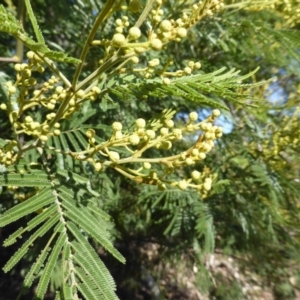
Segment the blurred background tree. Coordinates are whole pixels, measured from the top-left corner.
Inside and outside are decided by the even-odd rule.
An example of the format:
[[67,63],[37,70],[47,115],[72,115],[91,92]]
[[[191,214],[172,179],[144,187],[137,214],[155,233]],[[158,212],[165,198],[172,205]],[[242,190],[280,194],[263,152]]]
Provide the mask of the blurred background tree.
[[[126,266],[121,266],[99,249],[99,253],[116,280],[120,299],[197,299],[201,296],[210,299],[300,299],[299,251],[300,247],[299,224],[300,166],[300,82],[300,37],[299,33],[300,3],[296,0],[228,1],[218,14],[200,20],[181,44],[170,44],[164,54],[160,53],[159,60],[163,63],[172,62],[175,69],[184,69],[190,60],[201,61],[203,75],[224,67],[239,70],[242,75],[261,67],[247,82],[252,83],[266,81],[264,85],[249,88],[249,106],[227,101],[208,92],[206,96],[228,108],[223,110],[219,123],[225,133],[205,160],[197,165],[199,172],[215,173],[217,181],[208,197],[202,200],[197,193],[189,190],[181,191],[177,189],[161,191],[151,186],[140,186],[112,171],[93,176],[94,188],[102,194],[102,206],[113,218],[115,226],[112,230],[115,237],[115,245],[127,259]],[[31,2],[49,48],[63,50],[74,57],[78,57],[86,35],[93,24],[93,17],[101,10],[104,1],[82,0],[66,0],[62,1],[37,0]],[[89,123],[99,123],[98,134],[105,138],[109,137],[108,126],[115,121],[119,121],[126,126],[130,126],[136,118],[153,116],[166,108],[174,108],[178,111],[176,119],[178,123],[186,119],[189,112],[197,111],[202,119],[211,112],[211,107],[200,107],[195,103],[175,97],[157,98],[121,99],[114,95],[98,99],[92,106],[99,112],[89,119]],[[14,272],[7,275],[0,273],[0,299],[14,299],[21,284],[20,277],[26,273],[34,255],[30,253]],[[165,16],[176,19],[182,11],[188,11],[194,1],[164,0]],[[15,39],[0,33],[0,57],[12,58],[18,51]],[[13,74],[13,63],[0,58],[0,82]],[[95,69],[102,50],[96,47],[91,54],[83,76]],[[123,1],[137,16],[147,1],[133,1]],[[0,1],[16,16],[23,1]],[[179,153],[195,140],[193,136],[174,145],[171,151]],[[110,18],[98,34],[102,36],[112,36],[114,19]],[[8,136],[10,129],[3,114],[0,110],[1,138]],[[1,248],[1,266],[11,254],[11,249]],[[1,196],[1,207],[10,206],[11,198]],[[74,71],[72,65],[61,65],[66,76]],[[8,227],[1,231],[1,239],[5,239],[14,228]],[[51,291],[59,281],[59,274],[55,273],[49,293],[51,299]],[[145,66],[150,57],[146,53],[140,63]],[[24,16],[24,27],[30,32],[30,24]],[[140,28],[145,32],[149,30],[145,24]],[[153,149],[149,157],[158,155]],[[45,72],[40,76],[50,76]]]

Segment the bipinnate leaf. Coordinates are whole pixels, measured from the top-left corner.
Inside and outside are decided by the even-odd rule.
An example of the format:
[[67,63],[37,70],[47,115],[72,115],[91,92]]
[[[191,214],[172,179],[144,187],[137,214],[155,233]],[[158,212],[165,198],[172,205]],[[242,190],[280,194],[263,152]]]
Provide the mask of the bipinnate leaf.
[[48,285],[51,277],[51,274],[57,262],[60,252],[62,248],[66,242],[66,235],[63,231],[57,240],[56,244],[54,245],[52,250],[48,258],[48,260],[43,271],[37,287],[36,293],[36,297],[39,299],[44,299],[44,296],[47,290]]
[[[114,290],[116,289],[114,281],[104,264],[99,260],[98,256],[95,251],[90,245],[74,223],[68,221],[68,229],[72,232],[74,236],[77,241],[72,242],[72,247],[75,251],[74,258],[76,262],[85,272],[79,271],[79,277],[84,272],[86,276],[81,276],[83,283],[89,290],[93,290],[94,284],[101,294],[104,299],[118,299],[115,295]],[[92,280],[93,284],[89,284]]]
[[37,39],[39,43],[44,44],[45,44],[45,42],[41,31],[39,27],[35,16],[31,6],[30,0],[25,0],[25,3],[28,15],[32,25]]
[[12,35],[16,38],[23,42],[30,50],[37,52],[55,61],[66,62],[66,63],[79,64],[80,60],[72,57],[68,57],[66,53],[55,51],[50,50],[45,43],[41,32],[39,28],[35,17],[31,9],[29,0],[26,0],[27,9],[29,6],[29,14],[38,42],[34,41],[24,30],[20,23],[11,13],[7,11],[3,5],[0,5],[0,31],[5,32]]
[[3,213],[0,218],[0,227],[6,226],[6,225],[11,223],[25,216],[42,208],[55,201],[54,195],[52,193],[52,189],[50,188],[45,188],[39,192],[35,195],[29,199],[18,204],[12,208]]
[[41,171],[36,170],[33,172],[28,172],[18,173],[8,172],[0,173],[0,185],[5,186],[17,186],[19,187],[24,186],[31,187],[44,187],[49,186],[51,185],[48,176],[45,172],[41,172]]
[[123,256],[115,249],[110,241],[109,235],[105,228],[99,226],[98,220],[92,215],[88,215],[82,211],[69,195],[65,193],[61,192],[59,196],[63,199],[62,204],[66,211],[65,213],[66,217],[76,223],[92,237],[96,240],[108,251],[120,261],[125,263]]
[[[114,281],[107,269],[88,241],[87,237],[92,238],[121,262],[126,260],[113,246],[109,232],[109,216],[99,208],[93,204],[94,198],[97,194],[92,192],[89,179],[67,170],[59,170],[55,173],[48,174],[47,186],[37,191],[35,195],[4,212],[0,218],[0,226],[4,226],[27,216],[32,216],[27,224],[19,228],[4,241],[4,246],[10,246],[20,239],[25,238],[23,243],[2,269],[7,272],[13,268],[26,254],[33,245],[38,242],[40,237],[44,237],[45,244],[39,254],[25,278],[22,290],[23,294],[36,280],[37,284],[36,295],[37,299],[43,299],[49,285],[54,269],[59,261],[63,279],[61,292],[56,296],[65,299],[74,299],[80,295],[84,295],[88,299],[101,299],[114,300],[118,299],[115,292],[116,288]],[[35,178],[35,171],[41,172],[41,170],[29,170],[26,174]],[[5,175],[11,175],[12,170],[8,169]]]
[[45,233],[49,231],[51,227],[52,227],[58,222],[59,218],[58,214],[56,217],[51,218],[46,222],[36,231],[28,238],[22,246],[10,259],[3,268],[4,272],[7,272],[13,268],[28,251],[30,246],[32,246],[36,239],[43,236]]
[[236,90],[265,84],[267,82],[261,82],[253,84],[243,84],[242,82],[257,72],[258,68],[248,74],[241,76],[239,75],[240,71],[233,69],[226,71],[226,68],[221,68],[214,72],[206,74],[200,74],[185,76],[176,79],[172,79],[168,85],[163,83],[160,78],[148,79],[142,79],[135,77],[128,83],[125,76],[124,79],[122,76],[111,85],[107,84],[107,89],[102,91],[103,95],[107,92],[113,94],[122,99],[131,100],[146,95],[159,98],[164,98],[170,96],[191,101],[203,105],[213,107],[222,108],[227,110],[227,106],[225,105],[223,100],[226,100],[230,102],[251,105],[244,102],[250,98],[254,101],[256,100],[247,93],[242,93]]

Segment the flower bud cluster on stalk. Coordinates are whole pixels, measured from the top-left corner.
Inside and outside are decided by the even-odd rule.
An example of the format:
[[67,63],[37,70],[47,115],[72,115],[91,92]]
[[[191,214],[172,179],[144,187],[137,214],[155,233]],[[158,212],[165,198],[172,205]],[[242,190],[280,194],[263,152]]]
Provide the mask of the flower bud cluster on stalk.
[[[200,62],[196,62],[190,61],[183,70],[167,71],[168,67],[174,63],[168,61],[165,65],[161,65],[159,59],[156,58],[149,61],[147,66],[139,67],[133,67],[140,63],[139,55],[150,50],[157,51],[161,51],[169,42],[179,42],[187,36],[188,30],[203,18],[207,16],[212,16],[217,11],[224,7],[223,0],[218,0],[200,1],[192,6],[190,12],[184,12],[180,18],[176,19],[168,19],[164,17],[163,1],[156,0],[153,8],[148,15],[147,23],[150,29],[144,34],[138,26],[131,26],[128,17],[124,16],[115,20],[115,32],[111,39],[94,40],[91,46],[104,46],[106,54],[104,58],[99,60],[100,66],[111,57],[117,53],[122,53],[129,58],[118,68],[119,73],[133,72],[137,73],[147,79],[152,78],[156,76],[161,78],[163,83],[170,84],[172,77],[181,77],[184,75],[190,75],[193,71],[201,68]],[[127,6],[123,8],[127,11]]]
[[[223,7],[223,0],[200,1],[192,6],[189,11],[183,12],[181,18],[173,19],[165,16],[162,0],[156,0],[141,23],[131,24],[131,19],[125,15],[115,19],[115,30],[110,38],[95,40],[95,35],[100,25],[94,25],[88,38],[71,82],[59,70],[52,60],[44,54],[37,51],[28,51],[26,63],[18,63],[14,66],[16,74],[15,81],[6,81],[6,92],[8,101],[0,104],[0,109],[6,113],[12,126],[14,138],[1,144],[0,153],[0,164],[8,166],[17,162],[27,150],[40,147],[46,149],[49,138],[62,135],[61,126],[64,119],[73,117],[74,113],[80,110],[84,101],[94,101],[104,93],[98,86],[105,86],[105,80],[122,73],[134,73],[146,79],[157,77],[166,85],[171,84],[172,78],[190,75],[201,68],[201,62],[189,61],[182,70],[168,71],[173,62],[161,63],[156,53],[164,49],[169,42],[179,42],[186,37],[189,29],[204,17],[209,16]],[[182,128],[176,128],[172,117],[176,112],[164,111],[159,122],[155,123],[137,118],[133,130],[125,132],[120,122],[113,122],[111,139],[100,144],[96,142],[96,133],[92,128],[86,131],[87,148],[80,152],[65,152],[64,155],[70,155],[73,159],[90,162],[98,173],[106,167],[111,167],[136,182],[155,185],[162,190],[169,186],[184,190],[190,187],[197,189],[202,196],[206,195],[211,188],[214,177],[205,172],[192,171],[190,178],[178,181],[169,178],[179,168],[186,166],[193,167],[205,158],[214,146],[215,140],[222,136],[222,128],[214,125],[214,120],[220,113],[217,109],[205,120],[198,122],[198,113],[192,112],[189,116],[189,121]],[[146,158],[144,154],[150,147],[166,151],[172,148],[174,144],[182,141],[184,134],[198,135],[196,143],[184,152],[160,158]],[[94,46],[105,47],[104,56],[99,59],[99,67],[81,81],[79,80],[89,49]],[[39,83],[34,76],[36,72],[43,73],[46,67],[50,69],[53,75]],[[140,11],[140,6],[136,1],[132,0],[128,6],[117,8],[127,12]],[[153,51],[155,57],[140,65],[140,56],[147,51]],[[155,171],[153,165],[159,165],[163,171]],[[128,164],[138,166],[137,169],[128,168]],[[119,149],[128,151],[127,157]],[[140,27],[144,21],[146,26]],[[144,28],[149,28],[146,33]]]
[[[33,76],[34,71],[41,73],[45,71],[42,60],[39,56],[32,51],[27,52],[28,63],[19,63],[15,64],[16,78],[15,82],[7,81],[6,84],[8,99],[8,103],[0,103],[0,109],[6,112],[13,127],[15,135],[25,134],[39,140],[42,144],[46,142],[50,136],[58,136],[61,134],[59,122],[53,122],[56,116],[56,112],[59,105],[68,99],[68,104],[60,119],[67,118],[80,109],[80,103],[89,100],[94,101],[101,90],[97,87],[93,87],[88,93],[79,89],[76,93],[72,92],[67,88],[63,87],[60,79],[53,75],[46,81],[39,84]],[[20,149],[20,145],[15,141],[9,141],[4,148],[0,150],[0,163],[7,165],[15,164],[16,154]],[[44,112],[44,119],[42,122],[34,119],[34,107]]]
[[[96,132],[92,129],[87,129],[86,134],[88,141],[88,146],[86,150],[78,153],[72,151],[70,154],[73,158],[93,164],[96,171],[103,171],[105,167],[111,167],[127,177],[139,183],[155,185],[160,189],[164,189],[168,186],[172,187],[177,187],[182,190],[189,188],[195,188],[202,196],[206,196],[212,185],[214,177],[206,172],[200,173],[195,169],[191,174],[190,178],[178,181],[169,179],[176,170],[185,166],[196,167],[197,163],[204,160],[209,152],[213,149],[216,140],[222,136],[222,128],[213,124],[216,118],[221,114],[216,108],[208,118],[200,122],[198,120],[198,114],[194,112],[189,113],[189,120],[182,128],[175,128],[175,122],[170,118],[176,112],[163,111],[161,118],[158,122],[145,122],[147,121],[139,117],[135,122],[134,128],[129,132],[123,128],[122,122],[114,122],[112,125],[112,135],[108,141],[98,144],[96,141]],[[174,155],[157,158],[150,158],[144,157],[144,153],[151,148],[168,150],[172,148],[174,144],[183,141],[183,134],[192,134],[198,136],[197,140],[193,146],[182,152]],[[164,170],[158,171],[154,165],[159,165]],[[137,166],[136,169],[127,167],[128,164]],[[128,154],[124,156],[124,149]],[[123,147],[123,151],[117,150]]]
[[300,145],[300,106],[292,113],[294,114],[287,116],[283,117],[282,123],[279,128],[276,126],[273,128],[272,126],[268,126],[265,133],[269,137],[271,133],[272,139],[265,138],[263,142],[259,147],[255,143],[250,144],[250,151],[255,154],[255,153],[260,152],[265,160],[271,165],[275,168],[281,168],[287,163],[286,159],[282,159],[287,153],[285,154],[286,149],[288,148],[296,153],[300,152],[299,151]]

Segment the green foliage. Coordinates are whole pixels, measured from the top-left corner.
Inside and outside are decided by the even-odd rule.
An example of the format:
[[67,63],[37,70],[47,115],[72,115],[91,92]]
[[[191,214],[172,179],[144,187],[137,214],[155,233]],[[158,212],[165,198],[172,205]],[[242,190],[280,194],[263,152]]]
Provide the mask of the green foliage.
[[[18,299],[32,288],[37,299],[44,299],[49,290],[56,293],[56,299],[114,299],[137,296],[131,293],[153,280],[163,299],[168,288],[158,280],[163,273],[177,264],[175,274],[179,273],[181,260],[186,265],[182,272],[192,269],[196,288],[218,299],[243,299],[243,284],[206,267],[213,252],[240,258],[240,264],[248,273],[255,272],[261,282],[274,286],[274,296],[291,298],[294,290],[288,282],[295,271],[291,265],[299,262],[299,142],[299,72],[291,73],[300,65],[298,26],[292,27],[280,5],[262,1],[202,1],[196,4],[192,1],[81,1],[48,5],[47,1],[24,1],[28,18],[23,25],[15,16],[13,4],[6,8],[0,4],[0,32],[23,43],[27,49],[27,59],[0,73],[0,193],[0,225],[4,233],[3,247],[14,247],[16,251],[2,267],[7,276],[24,261],[28,263],[23,270],[24,280]],[[282,88],[286,98],[282,105],[266,101],[272,85]],[[233,128],[226,135],[226,118]]]
[[30,12],[29,15],[31,19],[38,41],[36,42],[31,38],[29,36],[24,30],[19,22],[11,13],[7,12],[4,6],[0,4],[0,31],[5,32],[12,35],[21,41],[30,49],[38,52],[45,55],[45,56],[55,60],[64,62],[69,63],[79,63],[79,59],[69,57],[64,53],[50,50],[45,43],[41,33],[39,29],[35,18],[31,9],[30,2],[25,0],[26,5]]
[[9,175],[9,170],[2,178],[6,177],[3,181],[7,185],[24,186],[18,183],[22,180],[28,182],[27,186],[31,185],[29,180],[40,180],[44,185],[33,185],[40,188],[36,194],[27,200],[20,203],[5,212],[1,217],[0,226],[4,226],[30,214],[34,216],[26,225],[28,226],[19,228],[4,241],[4,247],[12,245],[27,232],[31,232],[31,235],[21,247],[11,258],[4,267],[5,272],[11,270],[23,257],[38,239],[50,232],[43,249],[24,280],[24,289],[29,288],[42,270],[36,294],[38,299],[43,299],[48,287],[51,274],[62,252],[63,252],[60,262],[65,282],[71,290],[72,297],[78,297],[78,290],[86,295],[92,295],[90,299],[116,299],[114,283],[107,269],[97,257],[93,249],[87,241],[87,237],[93,238],[120,261],[124,263],[124,258],[112,245],[108,232],[109,226],[109,217],[95,204],[97,200],[88,192],[87,179],[67,171],[65,175],[59,174],[46,174],[50,178],[42,180],[41,173],[33,170],[27,170],[28,174],[18,174],[18,177]]

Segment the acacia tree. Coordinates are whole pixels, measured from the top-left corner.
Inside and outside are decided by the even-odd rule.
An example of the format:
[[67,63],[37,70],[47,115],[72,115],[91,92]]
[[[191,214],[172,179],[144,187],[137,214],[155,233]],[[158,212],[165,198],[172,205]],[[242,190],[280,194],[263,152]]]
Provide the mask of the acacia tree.
[[[2,187],[0,225],[16,224],[4,230],[4,246],[16,245],[16,252],[3,267],[7,273],[22,260],[28,263],[23,265],[24,283],[19,296],[32,286],[36,286],[36,298],[43,299],[51,281],[51,289],[57,290],[55,299],[117,299],[111,271],[119,286],[119,296],[137,288],[139,277],[163,274],[154,271],[155,261],[145,260],[143,249],[153,244],[157,260],[177,261],[183,258],[187,267],[198,269],[196,281],[199,289],[205,287],[209,278],[217,284],[209,293],[226,298],[226,291],[218,288],[218,277],[203,268],[206,255],[215,251],[240,258],[242,266],[260,275],[262,281],[271,286],[275,284],[274,294],[287,297],[295,292],[286,284],[294,271],[289,265],[299,261],[298,223],[299,167],[299,97],[298,78],[299,54],[298,19],[295,1],[199,1],[84,1],[52,4],[47,1],[32,3],[28,0],[0,6],[0,22],[1,38],[9,47],[2,47],[1,100],[1,183]],[[279,103],[270,102],[270,97],[280,97],[271,88],[282,90],[284,99]],[[125,264],[124,255],[127,259],[126,269],[116,264],[116,259]],[[156,287],[161,295],[165,292],[157,279]],[[227,291],[229,298],[244,297],[238,294]]]

